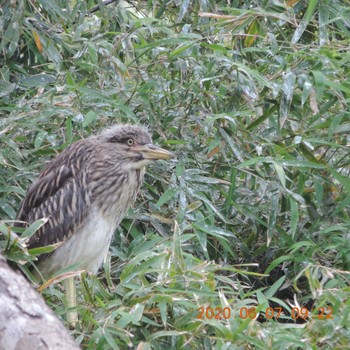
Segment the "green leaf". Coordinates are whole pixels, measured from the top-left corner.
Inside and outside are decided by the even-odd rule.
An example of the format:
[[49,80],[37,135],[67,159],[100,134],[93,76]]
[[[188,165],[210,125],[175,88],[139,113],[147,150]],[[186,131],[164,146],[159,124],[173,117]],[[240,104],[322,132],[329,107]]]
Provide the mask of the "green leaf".
[[43,73],[45,74],[30,75],[32,76],[24,78],[23,78],[20,83],[24,86],[28,88],[32,87],[43,86],[43,87],[49,84],[54,82],[56,79],[56,77],[52,75]]
[[202,231],[210,235],[218,237],[235,237],[235,235],[231,232],[229,232],[223,229],[212,226],[196,224],[195,223],[191,225],[198,230]]
[[275,282],[274,282],[272,286],[268,288],[268,289],[265,293],[266,297],[269,298],[273,297],[276,293],[276,292],[280,290],[280,288],[286,279],[286,276],[282,276]]
[[325,86],[325,81],[326,81],[325,77],[323,73],[319,71],[312,71],[313,76],[315,81],[315,86],[316,90],[317,100],[321,100],[323,97]]
[[293,240],[294,240],[298,225],[299,217],[298,203],[292,198],[289,198],[290,205],[291,209],[291,223],[290,232]]
[[35,139],[35,141],[34,145],[36,149],[40,148],[47,135],[47,132],[41,132],[39,133],[38,133]]
[[269,274],[272,270],[285,261],[287,261],[292,260],[291,256],[287,255],[285,256],[281,256],[273,260],[267,268],[264,273],[267,274]]
[[21,240],[27,240],[41,228],[48,220],[48,218],[44,218],[38,220],[33,223],[27,228],[25,230],[21,236]]
[[35,248],[29,249],[28,248],[28,253],[31,255],[38,256],[40,255],[49,253],[55,250],[60,246],[64,243],[63,242],[59,242],[54,244],[42,247]]
[[166,203],[170,200],[174,198],[176,193],[177,193],[177,189],[173,188],[168,188],[161,196],[159,199],[156,204],[157,207],[161,207],[162,205]]
[[338,173],[336,170],[331,167],[329,167],[329,170],[336,180],[345,188],[348,193],[350,192],[350,179],[347,177],[343,176],[343,175]]
[[196,43],[194,42],[190,42],[188,43],[182,43],[177,49],[173,50],[169,53],[170,59],[174,59],[173,58],[180,55],[189,48],[193,46]]
[[279,212],[279,206],[278,208],[280,194],[277,192],[271,195],[271,206],[270,211],[268,224],[267,239],[267,246],[269,246],[273,237],[275,233],[275,229],[277,220],[277,216]]
[[303,18],[300,22],[296,30],[295,31],[291,41],[292,45],[293,44],[297,43],[301,37],[309,23],[316,10],[319,0],[309,0],[307,9]]
[[97,117],[96,113],[90,110],[86,115],[83,122],[83,126],[84,128],[88,126],[90,124],[95,121]]
[[286,176],[282,166],[274,162],[273,165],[275,169],[281,183],[284,189],[285,187],[286,189]]

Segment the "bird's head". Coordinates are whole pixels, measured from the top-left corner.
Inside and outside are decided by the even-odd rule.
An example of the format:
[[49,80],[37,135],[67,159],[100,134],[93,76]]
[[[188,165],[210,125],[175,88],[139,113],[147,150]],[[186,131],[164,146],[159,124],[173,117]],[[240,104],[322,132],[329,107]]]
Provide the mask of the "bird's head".
[[157,160],[167,160],[172,158],[175,156],[170,152],[157,146],[153,145],[151,137],[146,128],[138,126],[126,124],[127,125],[117,125],[103,131],[98,137],[99,140],[108,151],[111,156],[115,155],[117,158],[126,162],[125,166],[134,169],[141,169],[150,163]]

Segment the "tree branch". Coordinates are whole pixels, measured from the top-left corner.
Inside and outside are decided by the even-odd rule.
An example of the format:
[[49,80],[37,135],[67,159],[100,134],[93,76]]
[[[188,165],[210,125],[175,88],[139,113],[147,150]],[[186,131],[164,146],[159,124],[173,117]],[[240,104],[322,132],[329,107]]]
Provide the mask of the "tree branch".
[[[119,2],[119,0],[104,0],[106,1],[102,1],[102,3],[105,7],[106,6],[114,2]],[[99,10],[100,10],[100,5],[98,4],[91,8],[90,13],[91,14]]]
[[0,349],[15,350],[40,349],[44,350],[79,349],[70,336],[67,330],[49,307],[45,303],[39,294],[35,292],[23,276],[11,269],[8,265],[4,257],[0,254]]

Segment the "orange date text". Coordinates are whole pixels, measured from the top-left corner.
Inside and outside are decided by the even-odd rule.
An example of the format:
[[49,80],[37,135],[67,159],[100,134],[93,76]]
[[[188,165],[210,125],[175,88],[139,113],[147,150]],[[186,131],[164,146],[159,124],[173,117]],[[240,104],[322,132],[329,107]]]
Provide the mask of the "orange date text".
[[[256,307],[241,307],[235,312],[229,307],[223,307],[225,308],[217,307],[207,307],[199,307],[198,312],[197,319],[216,319],[220,320],[223,319],[238,318],[245,319],[249,318],[252,319],[256,319],[259,314],[266,318],[268,320],[273,318],[277,320],[281,315],[285,315],[281,307],[269,307],[264,310],[258,311]],[[305,307],[297,308],[299,307],[293,307],[291,310],[290,317],[295,320],[300,319],[306,319],[310,318],[322,320],[329,319],[333,318],[332,314],[334,310],[330,307],[321,307],[317,308],[317,314],[315,315]]]

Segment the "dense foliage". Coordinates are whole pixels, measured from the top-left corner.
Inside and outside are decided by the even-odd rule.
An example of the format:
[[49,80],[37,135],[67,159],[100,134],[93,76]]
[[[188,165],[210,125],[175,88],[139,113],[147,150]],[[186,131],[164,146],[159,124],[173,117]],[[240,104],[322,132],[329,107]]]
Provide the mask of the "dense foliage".
[[[126,122],[149,125],[155,142],[176,153],[178,159],[173,163],[160,162],[150,168],[137,203],[116,233],[110,254],[98,278],[82,275],[82,283],[78,283],[80,326],[72,332],[83,348],[100,349],[136,348],[141,349],[300,349],[347,349],[349,345],[350,195],[349,167],[350,121],[350,7],[348,1],[333,0],[305,1],[162,1],[153,0],[104,4],[91,1],[66,2],[62,0],[8,1],[0,8],[0,99],[0,239],[0,248],[27,273],[23,263],[33,259],[11,228],[20,200],[45,163],[72,142],[113,123]],[[66,305],[60,285],[56,283],[43,291],[46,300],[60,317],[65,318]],[[266,311],[270,306],[277,316],[280,306],[284,313],[266,321]],[[221,308],[224,312],[213,318],[210,309]],[[26,237],[38,228],[34,225],[26,231]]]

